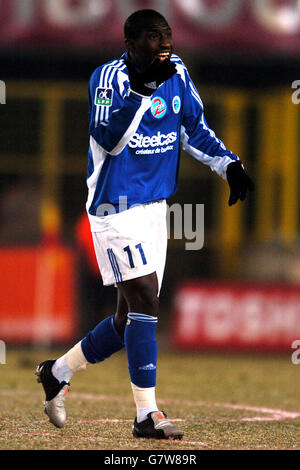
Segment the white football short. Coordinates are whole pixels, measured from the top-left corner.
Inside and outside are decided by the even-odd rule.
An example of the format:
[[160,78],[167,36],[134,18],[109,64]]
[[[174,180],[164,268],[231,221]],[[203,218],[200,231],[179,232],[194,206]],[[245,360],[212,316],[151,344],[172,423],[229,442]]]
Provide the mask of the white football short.
[[165,266],[167,246],[167,206],[165,200],[135,206],[122,212],[101,217],[90,216],[91,227],[97,260],[104,285],[110,285],[136,278],[156,272],[160,291]]

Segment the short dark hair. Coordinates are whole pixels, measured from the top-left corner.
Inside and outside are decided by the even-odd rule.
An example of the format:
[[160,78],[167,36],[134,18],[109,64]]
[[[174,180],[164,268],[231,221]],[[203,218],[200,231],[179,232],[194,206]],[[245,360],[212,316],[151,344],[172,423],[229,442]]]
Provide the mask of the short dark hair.
[[151,9],[143,9],[134,12],[129,16],[125,22],[124,27],[124,33],[125,39],[136,39],[140,33],[152,20],[159,19],[168,25],[168,23],[164,16],[155,10]]

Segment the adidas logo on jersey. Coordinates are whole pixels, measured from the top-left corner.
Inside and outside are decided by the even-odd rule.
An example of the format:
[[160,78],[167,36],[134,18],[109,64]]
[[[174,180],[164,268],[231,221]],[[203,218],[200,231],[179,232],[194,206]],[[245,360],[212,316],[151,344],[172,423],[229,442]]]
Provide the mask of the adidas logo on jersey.
[[171,132],[167,134],[164,134],[159,131],[156,135],[151,136],[145,136],[141,133],[142,134],[135,133],[132,138],[128,144],[130,148],[145,148],[150,147],[154,148],[155,147],[168,145],[176,141],[177,137],[177,132]]
[[156,81],[152,81],[154,82],[145,83],[144,86],[148,88],[156,90],[157,89],[157,85]]

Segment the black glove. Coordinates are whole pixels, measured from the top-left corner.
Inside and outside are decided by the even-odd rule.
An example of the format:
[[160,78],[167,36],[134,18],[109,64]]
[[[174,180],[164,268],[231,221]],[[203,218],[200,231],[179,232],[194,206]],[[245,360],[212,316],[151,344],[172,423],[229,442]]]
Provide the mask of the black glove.
[[148,68],[141,72],[138,72],[135,67],[130,61],[126,60],[125,63],[128,69],[130,85],[131,89],[139,94],[147,96],[151,96],[156,89],[164,82],[173,76],[176,72],[176,64],[168,60],[161,61],[157,58]]
[[227,176],[227,180],[230,188],[230,195],[228,203],[229,207],[234,204],[239,200],[244,201],[246,197],[247,190],[252,191],[254,190],[254,184],[250,177],[246,173],[242,166],[241,161],[236,161],[229,164],[226,171]]

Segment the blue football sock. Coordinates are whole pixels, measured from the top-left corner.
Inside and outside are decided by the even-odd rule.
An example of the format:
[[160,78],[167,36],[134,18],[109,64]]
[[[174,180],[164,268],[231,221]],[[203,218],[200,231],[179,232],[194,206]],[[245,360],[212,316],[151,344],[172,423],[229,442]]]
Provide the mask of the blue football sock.
[[155,337],[155,331],[157,323],[157,317],[136,313],[128,313],[128,320],[125,328],[124,339],[128,362],[128,366],[131,382],[137,386],[142,388],[153,387],[156,385],[157,344]]
[[88,362],[93,363],[101,362],[110,356],[124,347],[124,342],[123,340],[117,331],[114,324],[114,315],[113,315],[101,321],[91,332],[89,332],[86,336],[81,343],[82,351]]

